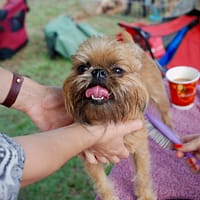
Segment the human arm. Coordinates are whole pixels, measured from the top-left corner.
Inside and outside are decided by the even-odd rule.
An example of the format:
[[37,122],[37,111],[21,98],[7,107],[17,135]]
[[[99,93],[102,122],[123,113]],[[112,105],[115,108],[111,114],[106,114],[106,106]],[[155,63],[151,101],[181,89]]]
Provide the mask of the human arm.
[[[45,86],[38,83],[29,78],[25,77],[20,91],[15,102],[11,107],[23,112],[29,116],[32,120],[40,129],[44,131],[49,130],[67,125],[72,122],[72,118],[65,112],[64,102],[61,89],[59,88]],[[129,154],[123,143],[123,137],[119,135],[114,135],[112,140],[104,145],[97,145],[92,148],[88,152],[86,157],[88,161],[94,163],[98,161],[104,163],[109,161],[114,163],[119,162],[120,159],[128,156]],[[11,72],[0,67],[0,82],[4,84],[0,84],[0,103],[2,103],[6,97],[10,88],[11,83],[13,75]],[[4,85],[8,86],[5,88],[2,86]]]
[[[72,123],[72,117],[66,113],[62,92],[61,88],[52,87],[43,85],[36,82],[27,77],[24,77],[24,81],[22,85],[19,93],[15,102],[11,107],[24,113],[28,115],[33,122],[43,131],[64,126]],[[13,73],[7,70],[0,67],[0,104],[4,101],[7,96],[11,86],[13,75]]]
[[[61,88],[50,87],[42,85],[30,79],[31,78],[24,77],[24,81],[21,87],[21,89],[17,97],[15,102],[11,107],[23,112],[29,116],[32,120],[40,129],[44,131],[49,130],[67,125],[72,123],[72,118],[67,114],[64,106],[64,102],[62,94]],[[101,162],[105,163],[110,161],[114,163],[119,162],[120,159],[128,156],[129,154],[123,143],[123,138],[118,136],[113,138],[112,143],[106,144],[103,149],[102,146],[97,145],[90,149],[90,151],[84,151],[87,152],[85,158],[92,163]],[[0,67],[0,82],[3,84],[0,84],[0,103],[2,103],[6,97],[11,86],[13,76],[12,72],[11,72]],[[7,85],[4,89],[3,85]],[[114,153],[117,152],[117,154]]]
[[[26,159],[24,169],[22,181],[22,186],[24,186],[35,182],[51,174],[57,170],[65,163],[74,156],[78,154],[84,150],[89,148],[95,145],[108,145],[113,142],[114,137],[119,137],[123,139],[123,137],[131,132],[141,128],[142,124],[141,121],[136,120],[134,121],[128,121],[130,122],[116,124],[112,123],[106,126],[102,125],[90,126],[85,126],[75,123],[66,127],[44,132],[43,133],[16,137],[13,138],[16,142],[20,144],[24,150]],[[115,151],[115,154],[121,153],[125,147],[116,146],[118,150]]]
[[192,171],[199,173],[200,171],[200,167],[198,163],[198,162],[200,159],[200,134],[191,134],[193,135],[188,135],[186,136],[182,139],[183,143],[184,144],[179,146],[181,147],[176,148],[177,152],[176,151],[176,156],[179,158],[183,158],[186,152],[192,152],[194,156],[195,157],[189,158],[188,157],[187,162]]

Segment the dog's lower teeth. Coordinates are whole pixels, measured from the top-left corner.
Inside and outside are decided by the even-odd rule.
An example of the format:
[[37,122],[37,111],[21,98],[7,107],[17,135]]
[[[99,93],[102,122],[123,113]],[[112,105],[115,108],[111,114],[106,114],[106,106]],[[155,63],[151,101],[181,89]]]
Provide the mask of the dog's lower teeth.
[[93,95],[91,96],[93,100],[96,100],[101,101],[99,100],[104,100],[104,99],[103,95],[102,97],[94,97]]

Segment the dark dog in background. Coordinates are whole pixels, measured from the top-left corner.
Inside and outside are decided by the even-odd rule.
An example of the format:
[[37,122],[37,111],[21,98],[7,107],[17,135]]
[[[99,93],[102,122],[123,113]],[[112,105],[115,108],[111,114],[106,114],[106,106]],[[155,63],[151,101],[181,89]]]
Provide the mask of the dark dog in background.
[[103,0],[99,1],[98,7],[96,11],[96,14],[103,14],[112,15],[118,13],[119,13],[126,10],[127,6],[127,0]]

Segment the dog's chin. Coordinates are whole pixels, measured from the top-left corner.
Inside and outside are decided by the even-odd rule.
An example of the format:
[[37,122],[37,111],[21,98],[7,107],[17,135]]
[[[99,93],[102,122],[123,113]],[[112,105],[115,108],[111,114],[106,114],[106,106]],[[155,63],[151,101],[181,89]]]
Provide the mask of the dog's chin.
[[92,97],[88,99],[91,104],[97,105],[101,105],[105,104],[110,100],[107,100],[99,98]]

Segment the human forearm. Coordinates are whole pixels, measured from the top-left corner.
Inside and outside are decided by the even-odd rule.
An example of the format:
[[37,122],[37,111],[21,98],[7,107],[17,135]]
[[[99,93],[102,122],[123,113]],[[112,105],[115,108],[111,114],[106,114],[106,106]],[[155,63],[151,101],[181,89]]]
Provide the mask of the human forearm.
[[[14,140],[21,145],[24,150],[26,158],[24,172],[22,182],[22,186],[28,185],[41,179],[47,176],[55,171],[59,168],[66,162],[74,156],[87,149],[96,145],[95,149],[109,148],[104,152],[111,152],[120,157],[127,151],[123,143],[123,137],[131,132],[139,129],[143,126],[141,121],[136,120],[117,124],[112,123],[107,125],[86,126],[75,123],[69,126],[37,134],[15,137]],[[112,142],[115,145],[111,145]]]
[[98,140],[101,135],[97,130],[95,135],[93,135],[93,128],[91,131],[87,131],[84,127],[74,124],[73,125],[66,127],[38,134],[23,136],[15,137],[14,139],[16,142],[21,144],[24,150],[26,158],[25,165],[22,182],[22,186],[24,186],[32,183],[46,177],[58,169],[66,162],[74,156],[78,154],[85,149],[90,147]]
[[24,80],[19,93],[15,102],[11,107],[27,114],[31,108],[34,108],[37,104],[41,103],[42,99],[43,99],[45,94],[45,87],[38,83],[30,79],[31,78],[24,77]]
[[[62,89],[57,87],[47,86],[38,83],[26,77],[23,77],[23,81],[20,89],[17,94],[15,102],[10,107],[18,110],[27,114],[36,125],[43,131],[52,129],[64,126],[72,123],[72,117],[68,114],[66,112],[64,104],[64,99],[62,93]],[[12,87],[13,73],[6,70],[0,67],[0,103],[2,103],[6,98],[8,94]]]
[[[24,77],[24,81],[21,87],[16,99],[14,103],[11,107],[21,111],[23,112],[27,112],[28,108],[31,107],[31,102],[36,99],[37,99],[39,95],[41,96],[44,91],[45,87],[44,87],[36,82],[31,80],[31,79]],[[5,69],[0,67],[0,103],[2,103],[6,98],[11,88],[13,76],[13,73]]]

